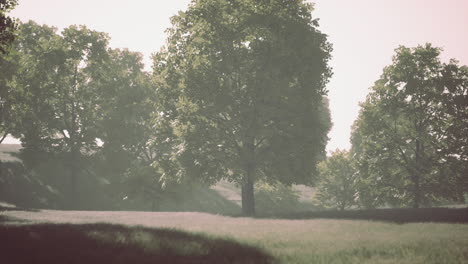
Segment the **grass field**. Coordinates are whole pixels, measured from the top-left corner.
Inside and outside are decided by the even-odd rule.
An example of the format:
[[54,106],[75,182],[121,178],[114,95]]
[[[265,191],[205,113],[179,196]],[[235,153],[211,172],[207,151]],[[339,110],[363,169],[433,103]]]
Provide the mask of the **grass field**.
[[[304,206],[295,210],[280,207],[282,213],[262,213],[262,218],[229,217],[215,214],[192,212],[84,211],[28,210],[17,208],[11,204],[0,202],[0,263],[196,263],[402,263],[468,263],[468,208],[391,209],[336,211],[316,211],[309,203],[315,189],[304,186],[293,186]],[[200,211],[230,215],[239,215],[240,191],[234,184],[222,181],[210,189],[194,187],[190,196],[177,204],[162,205],[161,210]],[[0,159],[12,162],[15,158],[9,154],[18,152],[18,146],[1,144],[0,149]]]
[[[37,211],[13,210],[6,207],[0,214],[0,238],[1,248],[8,252],[5,256],[17,260],[3,263],[30,263],[26,260],[33,256],[46,262],[37,261],[37,263],[468,263],[468,218],[467,209],[453,209],[463,223],[440,223],[430,222],[408,223],[397,223],[386,221],[331,219],[325,213],[321,219],[319,215],[310,216],[302,215],[302,219],[261,219],[223,216],[204,213],[184,212],[165,212],[63,211],[43,210]],[[332,218],[339,218],[336,213]]]

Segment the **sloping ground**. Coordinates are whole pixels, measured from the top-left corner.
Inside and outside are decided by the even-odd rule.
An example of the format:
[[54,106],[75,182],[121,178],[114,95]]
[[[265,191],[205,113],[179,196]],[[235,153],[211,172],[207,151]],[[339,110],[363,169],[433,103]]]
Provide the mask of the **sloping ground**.
[[143,197],[138,197],[134,199],[130,199],[121,202],[118,206],[120,210],[143,211],[164,211],[169,212],[186,211],[190,212],[192,211],[228,215],[239,215],[241,210],[238,204],[234,201],[227,199],[221,194],[214,190],[198,184],[193,184],[189,186],[181,186],[181,189],[177,191],[177,194],[157,200],[146,199]]
[[[210,188],[216,191],[223,197],[228,200],[240,205],[241,203],[240,187],[236,186],[236,184],[223,180],[222,180],[215,185]],[[315,193],[315,188],[303,185],[293,185],[292,188],[294,192],[298,195],[298,200],[301,202],[310,202]]]
[[296,191],[299,196],[299,201],[302,202],[311,202],[311,200],[315,194],[316,191],[315,188],[304,185],[293,185],[292,187],[294,191]]
[[[231,201],[240,205],[241,198],[240,195],[240,188],[233,183],[223,180],[210,188],[214,190],[227,200]],[[0,144],[0,161],[20,161],[14,154],[19,152],[21,148],[21,144]],[[314,194],[314,188],[303,185],[294,185],[293,190],[297,192],[300,201],[310,201]]]
[[[84,177],[80,181],[82,186],[88,186],[83,192],[82,203],[85,210],[131,210],[154,211],[194,211],[233,215],[239,214],[241,202],[240,188],[233,183],[224,180],[209,188],[199,185],[187,186],[190,188],[182,187],[187,190],[179,192],[179,196],[157,201],[146,197],[140,197],[110,201],[101,190],[97,192],[100,196],[90,187],[96,187],[96,178]],[[0,160],[4,162],[3,170],[5,171],[0,178],[0,199],[25,207],[44,208],[63,208],[63,195],[58,197],[60,188],[55,185],[65,184],[62,175],[63,171],[53,170],[55,176],[46,178],[55,182],[52,184],[43,177],[41,182],[35,176],[27,174],[21,164],[11,161],[21,161],[13,155],[19,152],[21,145],[16,144],[0,144]],[[259,212],[292,211],[303,211],[316,209],[309,204],[314,193],[313,188],[298,185],[293,187],[293,191],[297,194],[299,202],[295,201],[285,202],[290,197],[284,197],[273,192],[264,192],[257,198],[257,205]]]
[[240,188],[233,183],[223,180],[222,180],[210,188],[218,193],[227,200],[231,201],[239,205],[241,205],[241,201]]
[[[258,252],[267,259],[271,256],[280,263],[431,263],[468,263],[468,224],[423,223],[401,224],[360,220],[322,219],[260,219],[228,217],[203,213],[177,212],[172,213],[140,212],[104,212],[43,210],[38,212],[9,210],[0,212],[0,222],[7,226],[23,226],[26,232],[16,230],[11,232],[23,232],[22,236],[28,235],[30,240],[39,239],[50,236],[41,229],[35,230],[31,224],[43,226],[47,223],[66,224],[63,233],[70,229],[78,230],[114,241],[116,252],[127,251],[125,240],[132,246],[134,235],[126,235],[126,231],[118,227],[114,229],[105,225],[93,225],[97,223],[104,223],[124,225],[128,227],[142,226],[135,231],[141,230],[151,232],[142,235],[144,241],[153,241],[153,234],[164,233],[167,228],[179,230],[182,237],[188,232],[187,239],[197,234],[203,237],[198,245],[181,240],[174,245],[168,240],[161,245],[178,248],[177,244],[187,245],[188,251],[195,250],[198,257],[203,252],[207,255],[214,251],[203,251],[203,249],[212,239],[223,238],[219,243],[226,243],[221,241],[233,241],[232,247],[242,249],[239,254],[245,249],[256,256]],[[256,263],[256,260],[235,261],[231,262],[222,260],[201,262],[196,259],[186,259],[186,263]],[[49,254],[56,254],[57,248],[52,246],[41,250],[50,250]],[[50,226],[49,232],[58,232],[59,227]],[[144,248],[151,253],[153,243],[149,243]],[[217,255],[232,246],[218,248]],[[7,241],[13,244],[11,240],[0,239],[0,243]],[[226,251],[226,256],[233,256],[232,252]],[[174,256],[184,255],[183,250]],[[24,248],[24,243],[16,246]],[[106,230],[116,231],[108,234]],[[71,225],[80,225],[74,229]],[[24,249],[23,254],[29,254]],[[95,254],[100,255],[98,250]]]
[[9,162],[15,161],[19,162],[20,161],[16,156],[15,158],[14,153],[18,153],[21,148],[21,145],[19,144],[0,144],[0,161]]

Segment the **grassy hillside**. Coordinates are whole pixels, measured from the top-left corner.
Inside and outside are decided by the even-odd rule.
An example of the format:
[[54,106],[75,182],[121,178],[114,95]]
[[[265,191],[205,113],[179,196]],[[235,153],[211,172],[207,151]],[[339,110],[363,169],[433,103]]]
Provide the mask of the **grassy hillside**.
[[[239,187],[232,183],[222,180],[215,185],[210,188],[217,192],[226,199],[230,201],[234,202],[240,205],[241,204],[240,187]],[[303,185],[292,185],[292,189],[298,196],[298,201],[306,203],[311,202],[312,197],[315,193],[315,189],[311,187]]]
[[[82,209],[89,210],[176,211],[190,211],[205,212],[228,215],[236,215],[240,213],[240,206],[241,202],[240,189],[236,184],[225,181],[221,181],[213,186],[209,187],[198,184],[192,184],[178,188],[176,194],[156,199],[147,195],[133,195],[122,193],[116,195],[107,179],[102,180],[94,175],[85,174],[80,179],[81,193],[80,200]],[[68,171],[61,166],[55,167],[51,163],[43,166],[46,170],[38,173],[27,173],[20,163],[10,162],[19,160],[14,156],[20,151],[21,145],[5,144],[0,144],[0,161],[4,161],[3,168],[4,173],[0,177],[0,200],[26,207],[55,209],[64,208],[68,181]],[[277,212],[294,212],[315,209],[310,203],[315,189],[298,184],[291,189],[282,188],[280,192],[266,188],[258,188],[257,205],[258,211],[263,214],[271,214]]]
[[[163,258],[165,263],[425,263],[468,263],[468,224],[426,223],[411,223],[403,224],[362,220],[325,219],[265,219],[239,218],[199,213],[182,212],[178,213],[128,212],[49,211],[21,211],[9,209],[0,213],[0,220],[4,222],[0,232],[1,238],[8,237],[8,247],[13,248],[22,256],[30,256],[36,254],[39,262],[46,260],[50,263],[62,263],[70,258],[68,254],[83,255],[87,263],[112,263],[117,258],[123,263],[146,263]],[[55,250],[57,245],[67,245],[63,252]],[[466,209],[455,209],[461,214],[467,214]],[[16,256],[9,251],[11,259]]]
[[18,153],[21,148],[21,145],[17,144],[0,144],[0,161],[21,161],[13,155],[16,153]]

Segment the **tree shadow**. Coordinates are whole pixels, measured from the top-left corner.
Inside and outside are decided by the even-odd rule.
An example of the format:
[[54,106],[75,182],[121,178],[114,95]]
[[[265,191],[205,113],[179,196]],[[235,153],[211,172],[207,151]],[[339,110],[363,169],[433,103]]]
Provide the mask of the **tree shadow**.
[[4,206],[0,205],[0,212],[3,211],[21,211],[34,212],[38,212],[41,210],[32,208],[16,207],[17,206],[12,207],[8,206]]
[[0,224],[5,223],[24,223],[29,221],[27,220],[26,220],[14,217],[4,215],[0,215]]
[[396,209],[380,209],[358,210],[336,211],[337,210],[323,211],[314,211],[272,215],[263,215],[258,218],[292,219],[337,219],[362,220],[383,221],[403,224],[405,223],[428,222],[457,223],[468,223],[468,208],[420,208],[416,209],[408,208],[400,208]]
[[83,225],[61,224],[38,224],[16,226],[10,225],[0,226],[0,247],[2,251],[2,259],[8,263],[98,263],[225,263],[276,263],[275,259],[260,249],[248,245],[244,245],[232,240],[220,238],[215,238],[199,234],[194,234],[171,229],[159,229],[106,224],[87,224]]

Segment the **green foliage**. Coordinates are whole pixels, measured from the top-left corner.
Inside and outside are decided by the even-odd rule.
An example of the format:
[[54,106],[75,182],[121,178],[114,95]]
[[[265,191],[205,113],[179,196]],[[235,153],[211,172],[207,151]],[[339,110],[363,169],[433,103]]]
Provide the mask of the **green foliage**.
[[11,44],[15,38],[15,31],[17,27],[17,22],[6,14],[11,11],[17,4],[18,0],[0,0],[0,56],[8,53]]
[[6,54],[0,54],[0,144],[13,129],[15,116],[15,111],[12,106],[17,99],[13,97],[11,89],[11,80],[13,76],[16,69],[16,65],[13,60],[13,56],[11,52]]
[[319,164],[320,180],[317,186],[317,192],[315,197],[322,206],[338,208],[338,209],[343,210],[355,204],[356,196],[356,179],[357,177],[352,158],[349,152],[345,151],[336,150],[324,161]]
[[100,103],[99,139],[103,142],[103,153],[105,157],[109,159],[109,163],[114,163],[112,159],[124,167],[129,167],[122,156],[129,156],[133,159],[141,158],[150,164],[154,158],[148,147],[153,132],[152,131],[150,121],[153,110],[154,99],[154,92],[150,82],[149,76],[143,71],[142,54],[131,52],[127,50],[109,50],[109,61],[105,66],[105,82],[99,92],[103,99]]
[[30,169],[40,165],[43,160],[44,153],[62,154],[63,161],[70,170],[70,206],[76,206],[78,196],[76,185],[77,178],[86,165],[84,157],[96,149],[97,127],[99,103],[102,97],[98,96],[103,81],[102,66],[106,64],[108,60],[107,47],[108,39],[107,35],[90,30],[83,26],[71,26],[63,30],[60,35],[56,33],[56,29],[45,26],[40,26],[33,22],[28,22],[20,26],[19,33],[15,46],[18,66],[14,76],[12,89],[15,96],[21,99],[16,102],[14,107],[18,117],[16,121],[14,135],[21,139],[23,147],[23,160]]
[[[152,128],[151,117],[154,101],[154,91],[148,74],[144,72],[141,54],[123,50],[109,50],[109,62],[104,66],[105,82],[99,92],[103,99],[100,103],[98,137],[102,144],[96,156],[95,168],[97,174],[110,180],[109,193],[119,201],[131,192],[134,197],[136,189],[141,189],[143,196],[147,197],[147,191],[163,193],[159,179],[159,174],[150,166],[155,158],[155,145],[151,143],[153,139],[154,130]],[[137,187],[137,183],[143,184]]]
[[99,84],[99,68],[106,60],[107,37],[103,34],[92,31],[84,27],[78,27],[72,26],[64,30],[61,35],[56,34],[55,29],[45,26],[40,26],[32,22],[21,25],[18,39],[16,43],[18,69],[14,77],[14,91],[21,101],[17,103],[16,107],[20,113],[19,127],[15,133],[22,141],[26,149],[31,144],[37,144],[42,143],[58,151],[70,152],[94,149],[95,145],[98,97],[96,95]]
[[326,40],[326,36],[317,29],[317,21],[311,17],[312,5],[301,1],[212,0],[208,1],[193,1],[186,12],[181,12],[173,18],[166,47],[154,56],[154,78],[158,85],[158,115],[154,116],[158,132],[156,139],[161,152],[154,165],[161,170],[163,179],[192,177],[211,183],[224,178],[242,185],[243,212],[250,215],[255,213],[253,184],[259,180],[274,182],[279,181],[286,184],[313,182],[316,162],[323,156],[330,124],[328,109],[323,100],[325,85],[332,73],[327,64],[330,57],[331,46]]
[[15,70],[15,64],[12,60],[12,54],[11,46],[16,36],[17,22],[12,18],[7,16],[7,13],[13,9],[17,4],[17,0],[0,0],[0,144],[11,131],[14,117],[13,110],[11,106],[13,102],[14,98],[12,98],[10,88],[10,82]]
[[[21,139],[23,147],[21,157],[27,168],[40,173],[56,169],[68,179],[53,180],[69,198],[70,206],[78,206],[80,198],[86,199],[91,195],[87,186],[98,179],[90,180],[97,172],[103,181],[121,182],[123,175],[133,163],[144,160],[147,168],[154,158],[149,142],[152,133],[149,121],[154,98],[149,78],[143,70],[140,54],[122,50],[113,50],[108,48],[108,36],[81,26],[70,26],[58,35],[55,28],[37,25],[34,21],[20,25],[19,35],[15,43],[15,73],[10,83],[10,93],[12,98],[18,98],[11,105],[15,112],[14,129],[13,134]],[[78,178],[83,182],[79,188]]]
[[440,50],[428,44],[414,48],[399,47],[396,51],[392,65],[386,67],[380,80],[376,82],[367,98],[355,123],[352,136],[353,154],[356,159],[359,172],[359,199],[368,206],[374,206],[385,203],[397,206],[412,204],[415,208],[442,199],[461,200],[468,187],[467,178],[464,176],[468,160],[466,154],[466,101],[467,81],[468,75],[465,66],[459,67],[453,60],[448,64],[441,63],[439,58]]
[[[29,173],[39,180],[46,182],[58,190],[60,203],[51,206],[55,208],[79,207],[83,209],[112,208],[119,207],[123,197],[127,196],[133,199],[143,198],[154,203],[153,209],[157,210],[162,200],[177,200],[185,190],[185,182],[179,189],[173,181],[160,181],[161,174],[151,166],[155,160],[156,155],[164,153],[164,148],[154,143],[156,135],[153,121],[155,97],[154,88],[148,75],[143,69],[141,54],[123,50],[112,50],[107,47],[108,37],[104,34],[90,30],[83,26],[67,28],[59,35],[55,28],[38,25],[32,21],[21,25],[15,45],[15,52],[11,54],[12,76],[8,82],[9,88],[8,92],[10,107],[15,115],[8,120],[9,130],[22,141],[23,147],[20,156]],[[114,201],[114,206],[110,205],[109,199]],[[90,199],[97,199],[93,204]]]

